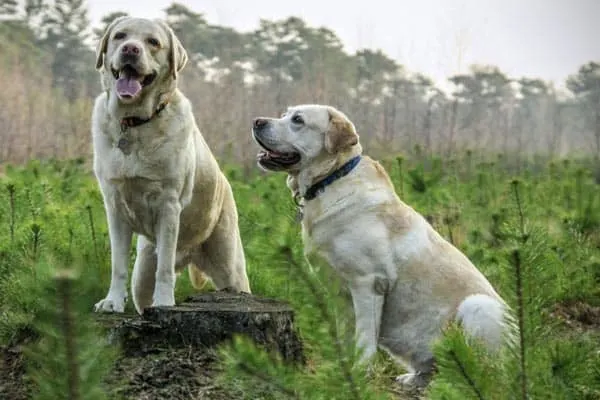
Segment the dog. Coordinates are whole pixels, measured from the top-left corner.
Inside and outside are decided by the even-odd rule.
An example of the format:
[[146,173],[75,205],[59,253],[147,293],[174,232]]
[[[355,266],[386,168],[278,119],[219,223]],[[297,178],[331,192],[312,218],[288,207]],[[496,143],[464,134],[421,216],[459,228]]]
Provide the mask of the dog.
[[464,254],[438,234],[422,215],[400,200],[387,173],[380,164],[362,153],[362,148],[354,124],[339,110],[331,106],[310,104],[291,107],[279,118],[255,117],[252,129],[253,138],[262,149],[257,156],[258,165],[264,170],[287,172],[287,185],[302,209],[302,235],[306,260],[316,256],[325,260],[342,278],[351,293],[356,325],[356,345],[362,350],[360,361],[369,366],[379,346],[407,368],[409,372],[396,378],[402,386],[425,387],[436,368],[431,344],[442,336],[444,328],[453,322],[459,323],[470,337],[478,338],[491,350],[501,349],[510,331],[510,309],[484,276]]
[[100,74],[103,92],[96,98],[92,114],[93,167],[102,195],[107,219],[111,251],[111,281],[107,296],[94,305],[96,311],[123,312],[127,299],[128,262],[133,233],[137,233],[136,256],[131,281],[132,298],[136,310],[140,315],[146,307],[173,306],[176,275],[187,266],[192,285],[200,289],[209,278],[217,288],[250,293],[245,257],[238,225],[238,214],[231,187],[199,130],[194,118],[190,102],[177,87],[178,77],[188,60],[186,51],[170,27],[162,21],[121,16],[110,24],[97,45],[96,67]]

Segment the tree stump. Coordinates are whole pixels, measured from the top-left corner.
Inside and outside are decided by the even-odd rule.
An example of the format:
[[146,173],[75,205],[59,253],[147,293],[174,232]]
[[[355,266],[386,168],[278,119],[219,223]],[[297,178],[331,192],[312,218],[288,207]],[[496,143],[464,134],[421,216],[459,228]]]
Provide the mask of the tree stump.
[[151,353],[167,348],[189,347],[202,348],[212,347],[231,340],[234,335],[244,335],[268,350],[278,352],[285,361],[305,363],[302,343],[294,326],[294,310],[286,303],[271,299],[261,298],[245,293],[234,293],[227,291],[210,292],[189,297],[182,303],[172,307],[158,307],[146,309],[141,317],[135,316],[121,320],[109,328],[109,341],[120,344],[126,356]]

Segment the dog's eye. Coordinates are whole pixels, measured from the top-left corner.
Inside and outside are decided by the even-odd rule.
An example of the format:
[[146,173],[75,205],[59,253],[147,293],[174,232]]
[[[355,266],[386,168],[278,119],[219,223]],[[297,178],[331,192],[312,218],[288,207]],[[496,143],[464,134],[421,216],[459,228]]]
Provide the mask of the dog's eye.
[[147,43],[155,47],[159,47],[160,43],[156,38],[151,37],[147,39]]
[[298,124],[303,124],[304,122],[303,118],[300,115],[296,114],[298,115],[294,115],[291,120],[292,120],[293,123]]
[[122,32],[118,32],[114,35],[114,39],[117,40],[121,40],[125,38],[126,37],[126,33]]

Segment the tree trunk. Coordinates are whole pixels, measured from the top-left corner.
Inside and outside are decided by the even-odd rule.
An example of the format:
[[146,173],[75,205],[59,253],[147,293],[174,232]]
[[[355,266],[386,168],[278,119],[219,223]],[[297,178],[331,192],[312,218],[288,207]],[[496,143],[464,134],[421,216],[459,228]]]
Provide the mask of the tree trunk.
[[450,124],[448,136],[447,153],[448,158],[453,154],[454,144],[454,139],[457,119],[458,105],[458,100],[456,99],[452,102],[450,118]]
[[278,352],[285,361],[305,363],[302,343],[294,327],[294,311],[285,303],[271,299],[260,298],[249,294],[219,291],[196,295],[173,307],[159,307],[146,309],[142,317],[121,317],[105,313],[101,318],[108,327],[111,342],[120,344],[126,355],[144,354],[164,348],[178,348],[191,346],[196,348],[211,347],[230,341],[234,335],[242,335],[248,337],[267,350]]
[[596,145],[594,173],[595,181],[598,184],[600,184],[600,101],[596,104],[595,117],[595,124],[594,128]]

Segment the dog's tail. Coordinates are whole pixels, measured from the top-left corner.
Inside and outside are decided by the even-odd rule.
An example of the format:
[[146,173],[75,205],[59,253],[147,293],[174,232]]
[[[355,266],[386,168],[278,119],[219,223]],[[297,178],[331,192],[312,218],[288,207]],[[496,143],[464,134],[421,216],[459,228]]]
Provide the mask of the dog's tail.
[[188,274],[193,287],[196,289],[202,289],[206,284],[208,280],[208,277],[198,268],[194,265],[189,265],[188,268]]
[[517,328],[510,310],[507,304],[496,298],[482,294],[477,294],[466,297],[459,306],[456,315],[456,319],[463,328],[467,335],[479,339],[485,344],[488,349],[494,351],[499,350],[506,345],[513,345]]

